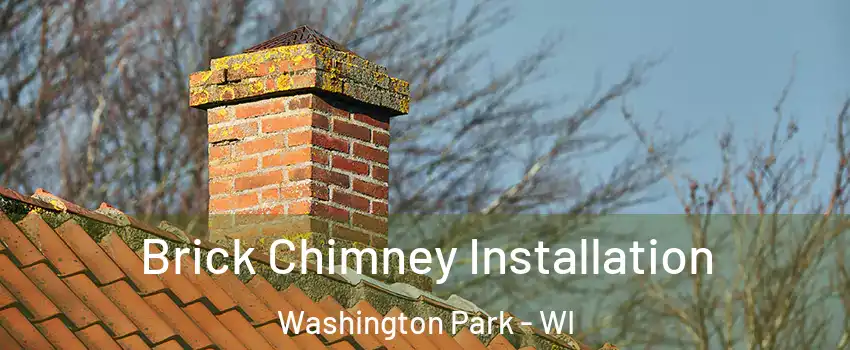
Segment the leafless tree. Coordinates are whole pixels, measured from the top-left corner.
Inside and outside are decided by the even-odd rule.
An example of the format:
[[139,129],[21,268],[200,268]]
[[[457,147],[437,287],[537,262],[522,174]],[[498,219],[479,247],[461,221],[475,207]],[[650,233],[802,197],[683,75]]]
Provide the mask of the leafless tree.
[[[838,109],[830,139],[835,150],[831,152],[813,152],[812,145],[805,145],[800,152],[794,150],[799,124],[783,114],[783,106],[791,86],[789,81],[774,108],[776,120],[767,140],[745,150],[740,150],[731,128],[717,139],[723,166],[717,174],[692,174],[680,167],[658,163],[676,192],[693,247],[706,247],[715,252],[714,274],[704,274],[706,261],[699,261],[700,275],[635,276],[629,284],[618,286],[627,294],[600,327],[628,348],[761,349],[847,349],[850,345],[850,280],[847,265],[848,224],[845,210],[848,197],[848,125],[850,98]],[[631,118],[630,110],[624,109],[623,114],[641,140],[650,133]]]

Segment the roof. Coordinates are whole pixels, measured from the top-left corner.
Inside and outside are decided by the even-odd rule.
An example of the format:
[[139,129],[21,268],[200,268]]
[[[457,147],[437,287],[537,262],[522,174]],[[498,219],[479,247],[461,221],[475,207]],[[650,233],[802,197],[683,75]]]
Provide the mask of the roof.
[[347,48],[313,29],[305,25],[270,39],[245,50],[245,53],[255,52],[276,47],[287,46],[312,43],[339,51],[350,52]]
[[[406,315],[445,317],[457,310],[481,316],[485,313],[472,303],[456,296],[444,299],[402,283],[388,284],[354,273],[343,275],[272,275],[259,267],[256,275],[174,273],[173,269],[162,275],[144,275],[140,243],[147,238],[165,239],[176,244],[187,244],[193,237],[165,223],[153,227],[104,204],[97,211],[88,210],[41,190],[29,197],[0,186],[0,343],[6,348],[19,348],[176,349],[220,348],[225,349],[311,349],[318,348],[347,349],[586,349],[568,337],[555,338],[535,328],[514,325],[515,335],[475,336],[466,329],[455,334],[401,335],[391,341],[379,336],[351,334],[308,335],[303,329],[283,334],[276,314],[278,310],[303,312],[308,316],[324,317],[344,313],[378,317],[395,315],[402,312]],[[268,256],[252,255],[253,262],[269,264]],[[201,248],[212,249],[214,244],[202,241]]]

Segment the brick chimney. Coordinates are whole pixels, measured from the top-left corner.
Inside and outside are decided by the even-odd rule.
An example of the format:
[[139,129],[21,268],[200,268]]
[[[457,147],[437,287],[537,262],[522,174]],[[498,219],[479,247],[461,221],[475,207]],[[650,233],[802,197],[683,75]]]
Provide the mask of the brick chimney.
[[409,83],[388,75],[385,68],[364,59],[308,27],[301,27],[248,49],[242,54],[212,59],[211,70],[194,73],[190,76],[190,106],[207,111],[209,143],[210,240],[220,242],[239,237],[244,242],[262,243],[278,238],[309,238],[314,246],[323,245],[330,237],[340,244],[381,248],[387,246],[389,118],[408,112]]

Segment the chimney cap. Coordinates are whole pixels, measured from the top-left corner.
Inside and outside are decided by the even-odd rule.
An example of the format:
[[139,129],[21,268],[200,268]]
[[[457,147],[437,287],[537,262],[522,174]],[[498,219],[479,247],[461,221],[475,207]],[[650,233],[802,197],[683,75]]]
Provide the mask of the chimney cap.
[[249,53],[268,49],[278,47],[312,43],[339,51],[355,54],[340,43],[338,43],[306,25],[303,25],[295,29],[270,39],[245,50],[244,53]]

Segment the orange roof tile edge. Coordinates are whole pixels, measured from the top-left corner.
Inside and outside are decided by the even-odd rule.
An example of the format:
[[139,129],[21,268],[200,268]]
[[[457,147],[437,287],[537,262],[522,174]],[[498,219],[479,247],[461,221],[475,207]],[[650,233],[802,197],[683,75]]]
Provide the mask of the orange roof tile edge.
[[[389,284],[358,274],[274,274],[268,266],[270,257],[260,254],[252,255],[257,274],[175,274],[173,269],[156,276],[142,274],[142,241],[147,238],[159,238],[188,247],[195,238],[167,224],[153,227],[106,204],[94,211],[83,208],[40,189],[30,197],[0,186],[0,341],[11,341],[23,348],[80,345],[90,348],[194,348],[217,347],[284,349],[305,349],[317,346],[337,348],[376,348],[377,344],[392,348],[382,336],[367,337],[348,333],[312,335],[300,329],[281,332],[277,311],[303,312],[307,315],[328,315],[339,308],[356,318],[364,316],[358,313],[364,306],[382,316],[392,312],[415,316],[444,318],[448,326],[450,312],[461,311],[476,316],[486,316],[483,310],[456,295],[446,300],[401,282]],[[551,349],[588,349],[569,337],[548,335],[533,327],[513,327],[515,334],[478,336],[479,346],[473,347]],[[465,336],[427,334],[421,337],[399,338],[393,344],[439,344],[440,348],[464,348],[469,339]],[[202,241],[200,245],[206,252],[218,245]],[[603,349],[616,349],[608,343]]]

